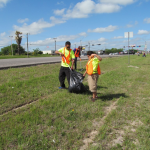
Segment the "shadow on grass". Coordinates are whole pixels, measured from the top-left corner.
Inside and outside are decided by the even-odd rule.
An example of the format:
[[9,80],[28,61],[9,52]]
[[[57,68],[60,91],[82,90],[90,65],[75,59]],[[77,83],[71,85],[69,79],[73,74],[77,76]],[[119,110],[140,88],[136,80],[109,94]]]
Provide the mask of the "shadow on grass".
[[[89,95],[93,94],[89,91],[89,86],[88,85],[84,85],[86,92],[84,92],[85,94]],[[102,89],[100,88],[109,89],[107,87],[99,86],[97,86],[97,89]],[[101,94],[99,93],[98,93],[96,94]]]
[[144,65],[150,65],[150,64],[141,64]]
[[128,96],[124,93],[119,93],[117,94],[109,94],[101,96],[99,96],[98,100],[107,101],[113,100],[115,98],[120,98],[121,97],[128,98]]

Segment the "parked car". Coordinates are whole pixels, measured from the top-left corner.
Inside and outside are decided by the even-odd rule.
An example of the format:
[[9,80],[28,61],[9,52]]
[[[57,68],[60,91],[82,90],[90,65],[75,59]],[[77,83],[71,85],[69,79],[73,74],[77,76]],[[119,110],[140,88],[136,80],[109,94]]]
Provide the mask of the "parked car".
[[111,55],[113,55],[113,53],[108,54]]

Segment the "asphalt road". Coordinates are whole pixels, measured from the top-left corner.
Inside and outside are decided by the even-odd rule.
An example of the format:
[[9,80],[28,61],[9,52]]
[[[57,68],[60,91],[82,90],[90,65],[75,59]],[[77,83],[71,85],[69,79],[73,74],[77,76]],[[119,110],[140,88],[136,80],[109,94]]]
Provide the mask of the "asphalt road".
[[[34,58],[22,58],[6,59],[0,59],[0,69],[6,69],[11,68],[22,67],[31,66],[43,64],[59,63],[61,62],[61,57],[36,57]],[[101,55],[102,58],[109,57],[118,57],[117,55],[113,56],[112,54],[112,56],[106,55]],[[87,59],[87,56],[81,56],[82,61],[83,60]]]

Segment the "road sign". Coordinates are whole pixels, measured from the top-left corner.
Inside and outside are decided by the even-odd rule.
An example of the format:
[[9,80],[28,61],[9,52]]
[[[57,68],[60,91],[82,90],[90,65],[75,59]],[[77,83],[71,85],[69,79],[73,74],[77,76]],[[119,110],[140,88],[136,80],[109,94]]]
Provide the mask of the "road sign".
[[125,38],[133,38],[133,32],[125,32],[124,35]]

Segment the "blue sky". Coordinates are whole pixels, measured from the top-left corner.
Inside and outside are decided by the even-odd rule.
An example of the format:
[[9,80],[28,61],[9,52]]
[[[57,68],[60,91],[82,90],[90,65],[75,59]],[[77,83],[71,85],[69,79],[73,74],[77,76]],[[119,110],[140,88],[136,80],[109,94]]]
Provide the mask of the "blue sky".
[[[26,48],[26,34],[30,32],[29,39],[29,47],[30,51],[34,48],[40,48],[41,50],[54,49],[54,39],[52,38],[57,38],[57,50],[64,45],[65,41],[69,40],[72,44],[72,48],[76,46],[80,45],[80,40],[82,40],[82,45],[94,44],[101,44],[101,46],[91,46],[93,50],[108,48],[121,48],[128,45],[127,39],[124,38],[124,32],[134,32],[134,37],[130,41],[130,45],[144,45],[147,40],[148,49],[150,49],[150,31],[149,27],[150,23],[150,9],[149,11],[150,1],[148,0],[72,0],[74,1],[66,0],[58,0],[54,1],[46,0],[0,0],[0,16],[1,20],[0,25],[0,47],[10,45],[11,42],[9,36],[15,36],[15,31],[18,30],[23,33],[22,46]],[[13,44],[15,41],[13,38]]]

